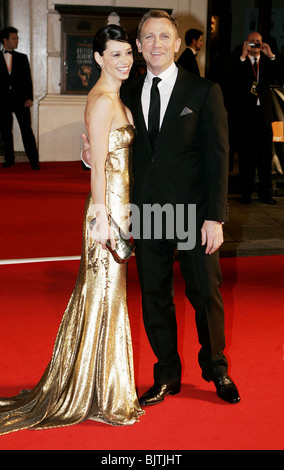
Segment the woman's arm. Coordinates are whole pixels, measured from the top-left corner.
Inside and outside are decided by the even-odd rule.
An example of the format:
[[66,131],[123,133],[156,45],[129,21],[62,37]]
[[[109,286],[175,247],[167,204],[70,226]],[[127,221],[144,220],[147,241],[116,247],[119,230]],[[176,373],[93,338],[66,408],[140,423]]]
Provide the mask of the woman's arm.
[[112,99],[107,96],[103,95],[95,99],[91,99],[87,106],[85,115],[87,132],[89,136],[91,157],[91,189],[92,197],[95,208],[95,213],[96,223],[92,231],[92,238],[97,242],[102,244],[103,248],[106,248],[106,243],[109,238],[114,249],[115,242],[112,230],[108,222],[106,206],[106,184],[105,165],[108,154],[109,134],[114,115],[114,105]]

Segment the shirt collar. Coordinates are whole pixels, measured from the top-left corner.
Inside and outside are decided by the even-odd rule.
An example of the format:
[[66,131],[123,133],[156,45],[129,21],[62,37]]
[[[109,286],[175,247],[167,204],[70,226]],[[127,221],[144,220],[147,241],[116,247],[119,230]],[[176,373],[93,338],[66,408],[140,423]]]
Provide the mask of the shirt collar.
[[[178,69],[175,63],[173,62],[166,70],[159,75],[157,76],[165,83],[167,82],[168,84],[173,85],[177,76],[178,70]],[[152,80],[155,76],[147,68],[147,73],[145,82],[146,82],[148,86],[152,86]]]
[[252,62],[254,62],[255,59],[257,59],[257,62],[260,58],[260,54],[257,56],[253,56],[249,54],[249,57]]
[[193,52],[194,56],[197,56],[197,53],[192,47],[188,46],[189,49]]

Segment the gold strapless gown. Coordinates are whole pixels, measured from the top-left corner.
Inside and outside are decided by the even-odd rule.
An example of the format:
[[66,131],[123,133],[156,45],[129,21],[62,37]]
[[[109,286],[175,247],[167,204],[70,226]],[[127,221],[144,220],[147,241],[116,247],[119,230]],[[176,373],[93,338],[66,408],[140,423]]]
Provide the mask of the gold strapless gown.
[[[132,345],[127,306],[126,288],[127,266],[116,263],[108,250],[103,250],[99,244],[90,241],[88,230],[89,223],[94,216],[94,208],[90,194],[85,209],[81,261],[77,281],[60,325],[55,342],[52,358],[43,376],[33,390],[25,390],[15,397],[7,398],[0,398],[0,435],[23,429],[42,429],[72,425],[90,418],[113,425],[130,425],[138,421],[140,416],[144,413],[140,407],[135,388]],[[123,206],[129,204],[131,181],[131,158],[134,130],[132,126],[128,125],[111,132],[109,136],[109,157],[106,163],[107,195],[107,209],[119,226],[123,224],[125,217]]]

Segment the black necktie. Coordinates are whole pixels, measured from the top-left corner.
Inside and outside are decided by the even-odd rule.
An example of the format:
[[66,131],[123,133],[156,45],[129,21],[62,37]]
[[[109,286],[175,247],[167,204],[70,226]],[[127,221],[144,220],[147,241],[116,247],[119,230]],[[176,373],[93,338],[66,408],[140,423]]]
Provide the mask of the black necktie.
[[151,93],[150,98],[150,105],[148,117],[148,133],[153,146],[159,130],[160,124],[160,96],[158,87],[158,83],[162,80],[159,78],[154,76],[152,83]]
[[258,73],[257,69],[257,65],[258,59],[256,58],[255,57],[253,66],[255,71],[255,75],[257,78],[257,73]]
[[9,53],[9,54],[13,54],[13,51],[9,51],[5,50],[4,53],[4,54]]

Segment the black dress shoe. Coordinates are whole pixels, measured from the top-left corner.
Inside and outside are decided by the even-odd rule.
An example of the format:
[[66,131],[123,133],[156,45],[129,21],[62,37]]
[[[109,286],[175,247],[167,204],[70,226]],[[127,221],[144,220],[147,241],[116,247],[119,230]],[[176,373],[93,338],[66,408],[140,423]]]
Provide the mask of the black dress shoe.
[[153,405],[163,402],[166,395],[171,394],[169,395],[174,395],[179,393],[180,391],[180,384],[176,385],[158,384],[154,384],[151,388],[140,397],[139,401],[140,405],[144,406]]
[[40,168],[39,164],[33,164],[32,166],[32,170],[36,171],[39,170],[40,170]]
[[3,168],[7,168],[13,166],[14,165],[14,161],[12,162],[4,162],[2,165]]
[[277,203],[277,201],[271,197],[270,196],[263,198],[261,198],[260,196],[259,201],[265,204],[272,205],[278,204]]
[[223,375],[214,379],[206,375],[207,374],[202,373],[202,378],[208,382],[213,381],[215,385],[217,393],[218,396],[223,400],[232,404],[236,404],[240,402],[240,397],[236,386],[233,382],[228,375]]

